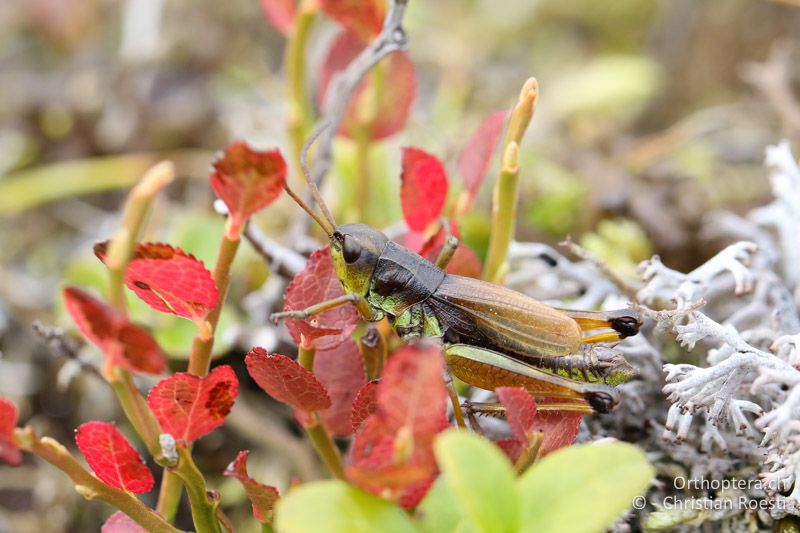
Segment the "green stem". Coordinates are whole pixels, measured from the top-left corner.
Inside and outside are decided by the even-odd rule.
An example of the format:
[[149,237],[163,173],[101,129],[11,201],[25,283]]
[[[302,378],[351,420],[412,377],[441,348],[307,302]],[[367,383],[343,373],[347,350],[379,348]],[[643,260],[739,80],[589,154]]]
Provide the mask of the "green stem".
[[507,267],[506,258],[511,240],[513,239],[518,199],[519,145],[532,118],[538,93],[538,84],[534,78],[529,78],[524,85],[517,103],[512,111],[504,143],[500,177],[495,185],[493,193],[492,224],[489,247],[482,277],[488,281],[498,283],[503,281]]
[[[313,422],[311,426],[304,428],[320,458],[321,458],[332,475],[339,479],[344,479],[344,469],[343,460],[330,435],[326,429],[322,424],[316,412],[312,412],[311,415]],[[313,367],[315,355],[315,351],[313,347],[305,347],[301,345],[298,351],[298,363],[313,374]]]
[[209,496],[204,478],[192,459],[191,452],[185,444],[179,444],[177,448],[178,456],[178,463],[172,470],[183,482],[189,499],[193,520],[197,533],[221,533],[220,525],[217,516],[218,501],[212,500]]
[[302,147],[310,132],[314,118],[314,114],[307,86],[306,73],[306,49],[310,32],[316,18],[317,1],[305,0],[299,6],[296,17],[294,30],[290,36],[286,47],[285,60],[290,106],[288,120],[288,127],[291,141],[292,159],[297,175],[302,178],[300,159]]
[[312,414],[315,423],[305,429],[316,451],[325,464],[331,474],[338,479],[345,479],[343,459],[340,454],[328,432],[319,420],[316,412]]
[[189,373],[202,377],[208,373],[211,355],[214,342],[214,335],[221,311],[229,288],[231,268],[240,242],[239,236],[232,237],[226,233],[221,241],[213,274],[214,280],[219,292],[219,297],[217,305],[209,314],[207,318],[207,331],[201,331],[194,337],[188,368]]
[[98,499],[107,502],[123,512],[148,531],[159,533],[180,533],[181,530],[174,527],[145,505],[131,493],[105,484],[87,471],[63,445],[48,437],[38,438],[30,427],[15,430],[15,437],[21,448],[38,456],[57,467],[70,477],[75,484],[76,491],[88,500]]
[[182,492],[182,481],[174,472],[164,469],[156,510],[161,515],[169,522],[173,522],[177,513]]
[[126,416],[146,446],[151,456],[156,457],[162,454],[159,439],[161,431],[159,424],[143,397],[135,386],[131,373],[119,367],[113,367],[107,377]]
[[514,234],[517,204],[519,167],[518,163],[519,149],[517,144],[512,142],[508,147],[503,156],[503,163],[500,176],[494,190],[490,241],[483,276],[485,280],[495,283],[501,283],[505,275],[505,264],[507,252]]

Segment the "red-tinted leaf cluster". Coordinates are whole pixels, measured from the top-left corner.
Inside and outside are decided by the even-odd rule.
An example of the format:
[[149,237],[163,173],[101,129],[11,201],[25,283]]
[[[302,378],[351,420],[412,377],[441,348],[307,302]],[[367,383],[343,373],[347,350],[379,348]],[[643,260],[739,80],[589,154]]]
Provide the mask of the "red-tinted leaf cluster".
[[369,382],[363,386],[354,399],[352,405],[351,420],[352,431],[357,432],[363,422],[377,410],[377,392],[380,381],[376,380]]
[[17,424],[18,414],[16,406],[10,401],[0,396],[0,459],[10,465],[15,466],[22,462],[22,455],[17,445],[14,433]]
[[319,412],[321,421],[331,434],[341,436],[349,435],[354,431],[351,421],[354,399],[366,382],[363,358],[357,344],[352,339],[347,339],[337,346],[316,352],[314,360],[314,374],[326,389],[331,401],[331,406]]
[[223,475],[229,477],[234,477],[242,484],[251,502],[254,517],[260,522],[265,523],[271,523],[272,519],[272,512],[275,504],[280,497],[279,492],[276,488],[260,483],[256,481],[248,475],[246,463],[249,452],[245,450],[240,452],[232,463],[230,463]]
[[166,367],[166,358],[157,343],[145,329],[129,322],[126,316],[88,293],[77,288],[69,287],[64,290],[64,305],[78,328],[86,339],[98,346],[105,355],[109,366],[118,366],[127,370],[159,375]]
[[211,185],[217,195],[226,204],[229,214],[229,237],[237,238],[248,218],[274,201],[281,193],[284,188],[287,169],[286,163],[278,150],[257,151],[242,141],[231,144],[214,160],[210,177]]
[[[381,60],[378,64],[359,84],[350,101],[348,109],[340,128],[339,133],[350,138],[355,138],[364,135],[371,139],[380,140],[391,136],[402,130],[409,117],[416,90],[416,78],[413,64],[406,52],[396,52]],[[318,101],[323,107],[335,75],[342,70],[365,48],[366,44],[359,36],[349,31],[344,31],[335,38],[321,67],[318,94]],[[358,2],[366,4],[371,2]]]
[[142,460],[139,454],[113,424],[102,422],[93,421],[82,424],[76,431],[75,436],[76,443],[91,468],[99,479],[110,486],[136,493],[145,493],[151,490],[155,481],[151,472]]
[[117,511],[108,518],[101,528],[101,533],[148,533],[147,530],[135,522],[131,518],[121,511]]
[[[401,190],[401,202],[405,221],[410,231],[402,238],[401,243],[430,261],[435,262],[443,248],[447,233],[442,222],[442,216],[448,192],[448,178],[444,166],[438,158],[422,150],[415,148],[404,148],[402,159]],[[448,273],[478,278],[481,272],[481,263],[475,252],[461,243],[445,269]],[[454,219],[447,221],[453,235],[458,238],[459,234],[458,226]],[[438,230],[426,239],[426,230],[436,229],[438,223]]]
[[[199,260],[179,248],[161,243],[139,243],[125,273],[125,285],[144,301],[156,310],[177,315],[201,323],[218,302],[218,291],[211,274]],[[102,262],[106,262],[107,242],[95,245],[95,253]]]
[[445,407],[447,395],[442,376],[443,360],[440,349],[435,346],[411,346],[404,347],[389,359],[383,379],[375,388],[374,408],[371,404],[369,389],[362,391],[362,397],[354,407],[353,419],[355,426],[365,412],[373,411],[359,424],[350,452],[347,469],[349,479],[364,489],[377,494],[388,495],[408,506],[415,506],[438,472],[432,449],[433,438],[448,425]]
[[423,231],[433,222],[437,220],[442,212],[447,197],[448,187],[447,175],[443,165],[436,157],[420,149],[408,147],[403,149],[402,161],[401,188],[401,201],[404,217],[410,229],[416,231]]
[[366,42],[370,41],[380,33],[387,10],[387,2],[383,0],[320,0],[321,7],[327,14],[338,22],[347,30],[353,33]]
[[324,410],[333,405],[326,389],[312,373],[290,358],[279,354],[270,354],[262,348],[254,347],[246,356],[245,361],[249,374],[263,390],[277,400],[282,402],[301,412],[308,412]]
[[260,0],[259,4],[268,22],[282,34],[287,35],[292,32],[297,10],[297,0]]
[[[338,22],[346,29],[354,33],[364,40],[369,41],[380,33],[387,8],[387,2],[383,0],[320,0],[320,7],[326,14]],[[287,35],[292,32],[297,14],[298,0],[260,0],[260,4],[267,21],[281,33]]]
[[469,206],[473,202],[484,179],[494,152],[498,143],[505,119],[508,115],[508,110],[500,110],[492,113],[482,121],[478,128],[467,142],[459,157],[458,166],[462,181],[469,196]]
[[[527,390],[521,387],[499,387],[496,391],[498,397],[506,411],[506,417],[512,430],[513,438],[496,442],[513,461],[517,460],[522,452],[530,446],[532,435],[539,431],[543,432],[543,440],[540,445],[538,455],[542,457],[555,450],[571,444],[577,436],[582,414],[578,412],[564,411],[552,411],[538,410],[536,402]],[[546,399],[541,403],[547,403]]]
[[211,373],[203,377],[181,372],[160,381],[149,393],[147,403],[157,419],[163,432],[171,435],[177,440],[191,442],[207,434],[222,424],[230,411],[238,394],[238,380],[231,366],[224,365],[216,367]]
[[[300,310],[323,301],[342,296],[344,292],[334,270],[329,246],[312,253],[303,271],[297,274],[287,289],[284,305],[284,310]],[[309,347],[313,345],[319,350],[330,349],[349,338],[359,320],[358,312],[352,304],[345,304],[310,317],[305,320],[286,320],[286,326],[296,344]]]

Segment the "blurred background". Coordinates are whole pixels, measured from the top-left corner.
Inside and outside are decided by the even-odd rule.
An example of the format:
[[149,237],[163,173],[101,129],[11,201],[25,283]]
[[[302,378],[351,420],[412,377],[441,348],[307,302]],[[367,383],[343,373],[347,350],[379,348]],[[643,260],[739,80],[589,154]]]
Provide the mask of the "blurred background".
[[[703,235],[702,216],[712,208],[742,212],[767,200],[770,191],[763,166],[764,147],[785,138],[800,149],[800,1],[700,0],[505,0],[410,0],[406,26],[417,79],[416,99],[405,131],[372,147],[373,182],[365,207],[353,208],[346,192],[352,189],[351,146],[343,139],[336,144],[337,164],[326,185],[338,191],[341,220],[353,221],[356,212],[380,228],[399,224],[399,147],[416,145],[442,158],[456,183],[456,156],[485,115],[512,106],[525,79],[536,76],[541,92],[534,120],[522,148],[518,239],[555,243],[569,235],[631,276],[638,262],[657,252],[667,265],[685,272],[715,252]],[[113,233],[126,191],[156,160],[174,160],[180,177],[156,203],[144,236],[176,244],[212,265],[224,222],[214,211],[206,173],[213,153],[239,137],[288,151],[286,82],[283,67],[286,38],[269,24],[257,0],[208,1],[164,0],[28,0],[0,2],[0,391],[20,406],[21,420],[66,443],[81,421],[120,419],[108,386],[33,333],[32,323],[71,328],[61,307],[60,287],[70,283],[102,291],[106,274],[90,247]],[[312,479],[322,475],[313,454],[295,430],[291,416],[247,384],[227,426],[198,442],[198,463],[222,494],[244,531],[252,525],[243,493],[234,480],[217,478],[239,449],[251,448],[250,474],[283,488],[293,479]],[[96,531],[111,509],[101,503],[84,503],[61,473],[27,456],[24,465],[0,473],[0,532]],[[216,355],[239,370],[243,353],[253,344],[292,351],[281,331],[265,324],[285,285],[247,245],[235,264],[235,277]],[[150,326],[172,358],[172,370],[183,370],[194,325],[187,321],[154,313],[131,297],[132,317]],[[481,255],[486,247],[491,184],[499,166],[493,161],[480,201],[462,223],[465,240]],[[322,16],[312,29],[306,68],[314,94],[321,62],[339,28]],[[301,212],[288,202],[280,202],[256,219],[270,237],[287,245],[286,230]],[[77,347],[83,362],[97,365],[101,356],[92,347]]]

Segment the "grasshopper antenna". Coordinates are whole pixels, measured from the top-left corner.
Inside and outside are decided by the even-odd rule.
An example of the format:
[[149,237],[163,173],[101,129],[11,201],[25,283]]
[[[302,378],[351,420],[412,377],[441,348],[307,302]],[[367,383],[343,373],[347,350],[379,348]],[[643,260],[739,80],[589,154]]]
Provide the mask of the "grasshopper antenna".
[[305,143],[302,148],[301,155],[301,165],[303,173],[308,184],[313,198],[322,210],[328,225],[315,213],[312,208],[287,185],[285,185],[285,189],[297,204],[312,217],[328,236],[331,237],[336,227],[336,223],[322,198],[318,188],[311,178],[307,162],[307,154],[310,147],[327,127],[329,127],[329,123],[325,123],[315,130],[311,136]]

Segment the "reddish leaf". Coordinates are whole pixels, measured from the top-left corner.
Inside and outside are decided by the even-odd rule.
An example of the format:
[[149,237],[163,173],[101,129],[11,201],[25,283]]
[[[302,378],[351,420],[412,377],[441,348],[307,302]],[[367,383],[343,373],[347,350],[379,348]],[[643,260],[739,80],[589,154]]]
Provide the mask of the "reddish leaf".
[[339,436],[349,435],[353,432],[351,420],[354,399],[366,382],[366,378],[363,360],[357,344],[350,338],[337,346],[326,350],[317,351],[314,360],[314,374],[327,390],[332,403],[331,407],[320,412],[320,418],[327,429],[333,434]]
[[238,236],[245,222],[251,215],[269,205],[280,195],[284,188],[287,169],[286,164],[279,150],[258,151],[251,148],[242,140],[231,144],[214,160],[210,177],[211,185],[218,197],[223,200],[229,211],[230,222],[229,237]]
[[171,435],[176,439],[191,442],[207,434],[222,424],[230,411],[237,396],[239,383],[233,370],[229,365],[217,366],[208,376],[201,377],[181,372],[162,380],[153,388],[147,398],[147,402],[160,424],[162,431]]
[[511,438],[507,439],[502,439],[495,442],[495,443],[507,456],[512,462],[516,463],[521,454],[527,447],[516,438]]
[[[413,63],[405,52],[396,52],[377,63],[381,78],[379,84],[376,80],[377,73],[374,69],[361,81],[351,99],[346,115],[338,133],[353,139],[360,130],[367,130],[371,139],[380,140],[391,136],[402,130],[409,116],[416,90],[416,78]],[[332,43],[328,53],[321,67],[320,80],[317,94],[320,105],[324,107],[329,87],[336,73],[346,68],[350,63],[366,46],[362,39],[350,32],[342,32]]]
[[138,524],[131,518],[121,511],[117,511],[108,518],[101,528],[101,533],[147,533],[147,530]]
[[509,114],[509,110],[500,110],[492,113],[484,119],[465,145],[459,157],[458,166],[462,181],[472,197],[475,197],[485,177],[491,159],[496,147],[506,118]]
[[324,11],[338,22],[346,29],[357,35],[363,40],[368,42],[380,33],[386,13],[386,0],[321,0],[321,6]]
[[12,466],[19,465],[22,461],[22,455],[17,445],[14,433],[17,424],[18,414],[16,406],[10,401],[0,396],[0,459]]
[[405,488],[399,500],[400,506],[406,509],[412,509],[416,507],[427,494],[436,479],[436,475],[416,484],[411,485]]
[[521,387],[498,387],[495,391],[506,411],[506,417],[516,438],[526,446],[530,443],[529,434],[534,423],[537,413],[537,408],[535,400],[525,388]]
[[385,495],[387,491],[391,491],[390,498],[399,499],[406,489],[434,477],[437,472],[437,468],[431,445],[432,437],[423,437],[416,442],[408,431],[399,432],[391,428],[383,418],[377,413],[365,420],[355,437],[351,446],[346,473],[348,478],[362,488],[375,494]]
[[145,493],[151,490],[155,481],[151,472],[144,463],[138,453],[113,424],[93,421],[82,424],[76,431],[75,438],[78,447],[85,457],[87,462],[99,479],[108,485],[135,493]]
[[351,419],[352,431],[357,432],[362,423],[371,415],[376,411],[377,405],[377,389],[379,380],[367,382],[358,393],[353,401]]
[[256,519],[263,523],[270,523],[272,519],[272,512],[275,504],[280,497],[277,489],[271,486],[265,485],[256,481],[247,474],[247,469],[246,464],[249,451],[241,451],[237,456],[233,462],[229,464],[224,474],[227,477],[234,477],[240,481],[244,488],[251,502],[253,514]]
[[[532,431],[543,431],[543,440],[539,450],[539,457],[542,457],[558,449],[573,443],[578,434],[581,420],[583,415],[579,412],[563,411],[547,411],[539,410],[533,424]],[[539,403],[547,403],[544,399]]]
[[260,6],[268,22],[277,30],[286,36],[292,32],[297,10],[296,0],[260,0]]
[[276,399],[298,410],[311,411],[319,411],[331,407],[331,401],[325,388],[314,375],[295,361],[285,356],[278,354],[268,354],[263,348],[254,347],[245,359],[247,368],[250,375],[262,389]]
[[130,323],[124,315],[86,292],[74,287],[66,287],[64,291],[64,300],[66,309],[85,338],[99,347],[108,359],[108,363],[132,371],[154,374],[163,372],[167,364],[165,355],[151,335],[142,327]]
[[422,232],[432,222],[438,219],[442,212],[447,195],[448,187],[446,172],[441,162],[434,156],[416,148],[403,148],[402,171],[401,200],[404,217],[410,229]]
[[[187,318],[199,323],[205,320],[206,315],[218,304],[218,291],[211,274],[199,260],[179,248],[161,243],[139,243],[125,275],[125,283],[133,292],[154,309]],[[95,254],[105,263],[107,242],[95,245]]]
[[[334,272],[329,246],[312,254],[303,270],[294,279],[287,289],[284,304],[284,310],[300,310],[323,301],[344,295],[341,283]],[[306,346],[313,344],[319,350],[329,349],[349,338],[359,319],[358,310],[351,304],[345,304],[310,317],[304,321],[296,320],[286,320],[286,327],[297,345],[303,345],[303,337]]]
[[388,427],[397,430],[406,426],[415,436],[436,434],[448,425],[445,410],[447,394],[443,379],[443,360],[440,348],[434,345],[422,346],[406,346],[391,356],[386,366],[381,384],[378,388],[377,401],[380,414],[385,417]]

